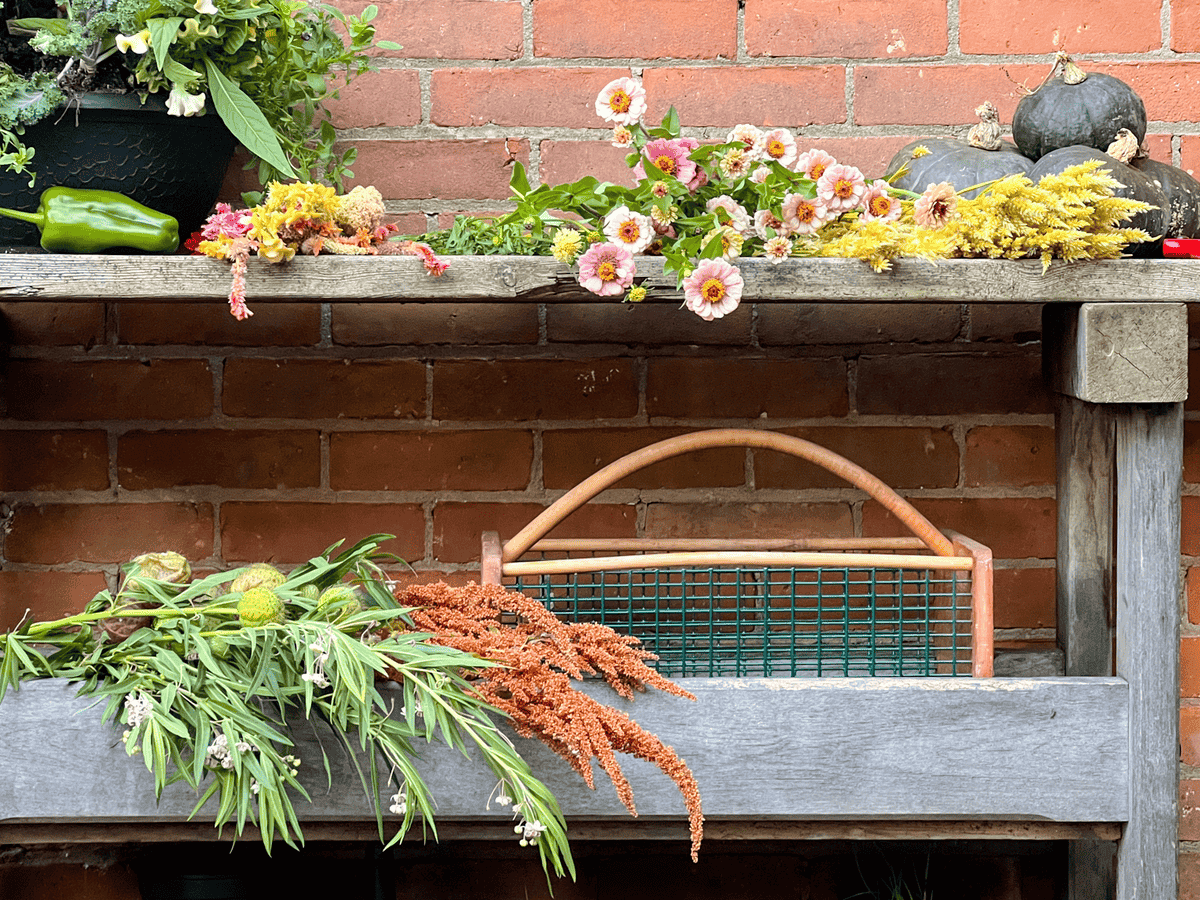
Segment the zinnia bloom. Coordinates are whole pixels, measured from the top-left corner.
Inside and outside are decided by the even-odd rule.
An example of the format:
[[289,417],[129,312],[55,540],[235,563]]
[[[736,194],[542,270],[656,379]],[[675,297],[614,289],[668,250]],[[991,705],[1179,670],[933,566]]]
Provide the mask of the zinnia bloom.
[[586,289],[600,296],[617,296],[622,294],[631,286],[635,268],[632,253],[624,247],[611,243],[599,243],[590,247],[579,260],[579,283]]
[[642,214],[631,211],[627,206],[623,205],[614,209],[605,217],[603,231],[608,240],[624,247],[632,253],[640,253],[646,250],[654,236],[654,229],[650,218]]
[[595,102],[596,113],[606,121],[610,121],[620,125],[629,125],[640,121],[647,108],[646,93],[640,82],[630,77],[622,77],[611,82],[602,89]]
[[860,170],[851,166],[836,164],[827,168],[817,181],[817,197],[825,203],[831,213],[837,214],[859,207],[866,189],[865,178]]
[[568,265],[572,265],[584,247],[584,236],[578,231],[571,228],[558,228],[552,240],[551,254],[555,259]]
[[781,235],[770,239],[765,242],[764,252],[769,261],[774,264],[780,263],[790,255],[793,245],[791,240],[786,237]]
[[798,158],[798,151],[794,137],[788,129],[781,128],[768,131],[763,137],[763,158],[777,162],[786,167],[791,167]]
[[759,239],[765,242],[769,240],[774,236],[787,236],[789,230],[781,218],[777,216],[769,209],[761,209],[756,212],[754,219],[754,232]]
[[866,221],[892,221],[900,217],[902,210],[900,201],[888,193],[888,185],[886,181],[875,179],[863,194],[861,220]]
[[632,145],[633,139],[633,134],[629,129],[622,125],[616,125],[613,130],[612,146],[619,148],[624,148]]
[[940,228],[957,215],[957,196],[954,188],[948,181],[937,184],[930,184],[920,198],[915,201],[913,213],[916,224],[928,228]]
[[[690,152],[698,146],[697,142],[681,139],[658,139],[648,142],[643,149],[643,157],[648,159],[662,172],[675,178],[691,188],[691,183],[697,176],[697,166],[689,157]],[[635,177],[640,181],[646,177],[644,165],[640,160],[634,170]]]
[[740,256],[745,242],[745,237],[735,229],[727,225],[723,225],[707,233],[702,240],[701,245],[702,249],[714,240],[718,240],[721,244],[722,258],[727,260]]
[[753,161],[762,158],[764,145],[764,133],[756,127],[748,124],[743,124],[735,127],[727,137],[725,143],[741,143]]
[[785,226],[794,234],[813,234],[832,218],[826,206],[817,198],[807,198],[798,194],[787,194],[784,199],[781,212]]
[[744,149],[735,147],[725,152],[720,158],[718,165],[721,172],[724,176],[735,180],[745,176],[753,163],[750,153]]
[[722,209],[728,216],[727,224],[743,235],[749,234],[752,229],[751,219],[747,210],[729,195],[721,195],[706,202],[706,210],[711,213],[718,209]]
[[704,260],[683,282],[686,307],[707,321],[725,316],[737,308],[745,284],[738,268],[721,259]]
[[817,181],[824,173],[827,168],[836,164],[835,158],[823,151],[815,149],[810,150],[798,156],[795,162],[794,171],[802,173],[812,181]]

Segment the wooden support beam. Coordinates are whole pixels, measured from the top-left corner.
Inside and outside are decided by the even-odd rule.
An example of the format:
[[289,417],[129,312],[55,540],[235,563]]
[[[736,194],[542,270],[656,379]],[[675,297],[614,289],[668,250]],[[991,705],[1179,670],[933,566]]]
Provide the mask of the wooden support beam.
[[1055,420],[1057,471],[1057,640],[1064,653],[1064,670],[1066,675],[1101,676],[1113,673],[1112,648],[1113,497],[1114,417],[1111,407],[1089,403],[1061,393],[1056,397]]
[[1123,407],[1117,412],[1116,437],[1117,619],[1116,672],[1130,687],[1130,816],[1117,851],[1117,900],[1176,897],[1177,890],[1177,832],[1178,748],[1180,549],[1183,427],[1182,403]]
[[1187,315],[1184,303],[1135,303],[1119,302],[1045,306],[1043,319],[1044,355],[1051,388],[1061,393],[1095,403],[1158,403],[1183,401],[1187,395]]

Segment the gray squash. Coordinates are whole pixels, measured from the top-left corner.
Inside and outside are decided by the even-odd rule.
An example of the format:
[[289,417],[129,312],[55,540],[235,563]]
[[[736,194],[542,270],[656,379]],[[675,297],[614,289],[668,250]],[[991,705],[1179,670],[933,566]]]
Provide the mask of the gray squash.
[[[1027,174],[1033,166],[1033,162],[1020,153],[1014,145],[1005,141],[998,150],[981,149],[959,140],[939,138],[929,138],[913,142],[898,152],[890,161],[885,177],[889,178],[907,164],[907,171],[891,183],[897,188],[921,193],[931,184],[949,182],[964,198],[973,198],[979,191],[965,189],[1014,174]],[[912,150],[921,145],[930,150],[928,154],[914,158]]]

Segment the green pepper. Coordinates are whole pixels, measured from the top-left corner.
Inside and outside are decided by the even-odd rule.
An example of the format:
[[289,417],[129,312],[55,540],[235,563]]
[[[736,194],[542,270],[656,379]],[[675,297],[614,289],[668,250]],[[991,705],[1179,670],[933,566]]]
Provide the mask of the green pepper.
[[41,247],[49,252],[94,253],[115,248],[127,248],[156,253],[172,253],[179,245],[178,224],[175,218],[151,209],[136,201],[119,193],[105,190],[50,187],[42,193],[37,211],[33,213],[0,208],[0,215],[31,223],[41,231]]

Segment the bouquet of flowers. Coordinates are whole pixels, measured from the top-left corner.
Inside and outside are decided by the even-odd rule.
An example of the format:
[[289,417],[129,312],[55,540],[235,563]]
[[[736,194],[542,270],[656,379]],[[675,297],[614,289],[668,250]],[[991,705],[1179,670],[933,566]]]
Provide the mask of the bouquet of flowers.
[[901,190],[882,179],[873,179],[818,148],[802,149],[789,129],[738,125],[719,143],[706,144],[682,135],[679,117],[672,107],[657,127],[646,126],[647,94],[637,78],[623,77],[606,84],[595,100],[596,113],[612,126],[612,145],[623,150],[637,182],[632,188],[603,182],[590,176],[568,184],[531,186],[522,164],[514,163],[511,187],[516,203],[514,211],[492,221],[460,216],[449,230],[423,236],[437,252],[547,254],[577,269],[580,286],[600,296],[641,301],[647,290],[637,283],[637,259],[645,254],[662,256],[666,273],[675,273],[686,307],[710,322],[737,309],[745,284],[736,260],[757,255],[777,264],[794,256],[860,257],[879,272],[889,268],[893,259],[906,256],[936,260],[959,256],[1070,258],[1118,257],[1126,244],[1146,239],[1144,232],[1115,226],[1146,205],[1113,196],[1114,179],[1095,165],[1076,166],[1035,185],[1022,175],[988,184],[970,200],[948,183],[931,184],[922,194]]

